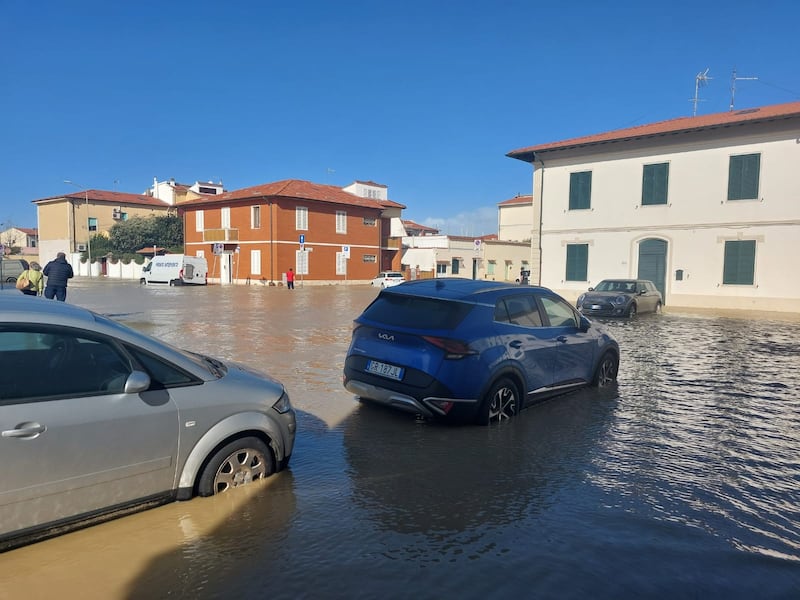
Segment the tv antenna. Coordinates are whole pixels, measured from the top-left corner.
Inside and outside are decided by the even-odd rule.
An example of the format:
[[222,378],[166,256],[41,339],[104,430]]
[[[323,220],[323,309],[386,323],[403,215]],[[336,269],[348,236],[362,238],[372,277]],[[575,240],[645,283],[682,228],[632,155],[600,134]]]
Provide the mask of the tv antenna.
[[731,94],[729,111],[734,111],[734,104],[736,81],[739,80],[758,80],[758,77],[737,77],[737,72],[735,66],[732,73],[731,84],[731,89],[730,87]]
[[708,76],[709,68],[706,69],[706,70],[697,74],[695,80],[695,92],[694,97],[691,101],[693,102],[693,116],[696,116],[697,112],[697,106],[698,102],[703,101],[699,97],[699,90],[701,86],[707,85],[708,80],[714,79]]

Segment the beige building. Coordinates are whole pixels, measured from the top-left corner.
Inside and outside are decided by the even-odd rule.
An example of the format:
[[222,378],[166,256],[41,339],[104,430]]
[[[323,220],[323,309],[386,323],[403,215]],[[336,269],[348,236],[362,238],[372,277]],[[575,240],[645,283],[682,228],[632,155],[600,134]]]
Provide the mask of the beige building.
[[166,215],[175,208],[162,201],[148,195],[141,195],[111,191],[89,189],[68,194],[33,201],[37,208],[37,216],[39,239],[39,259],[43,264],[54,258],[59,251],[70,255],[86,252],[90,236],[97,234],[106,234],[114,224],[136,216]]
[[800,161],[800,102],[790,103],[672,120],[516,150],[507,155],[533,165],[533,229],[531,256],[540,273],[539,282],[572,299],[605,277],[639,277],[653,280],[664,296],[666,305],[673,306],[800,312],[800,278],[787,276],[786,258],[793,256],[800,236],[800,183],[795,175]]

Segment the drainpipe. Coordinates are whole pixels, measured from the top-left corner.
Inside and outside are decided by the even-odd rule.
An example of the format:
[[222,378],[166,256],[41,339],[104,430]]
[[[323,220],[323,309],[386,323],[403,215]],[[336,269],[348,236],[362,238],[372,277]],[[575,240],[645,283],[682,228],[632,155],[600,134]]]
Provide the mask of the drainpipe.
[[[538,236],[539,265],[538,270],[538,285],[541,285],[542,281],[542,266],[543,262],[542,257],[542,231],[543,209],[544,178],[545,172],[545,165],[543,159],[538,159],[541,166],[541,174],[539,190],[540,205],[539,209],[538,228],[539,229]],[[532,164],[534,164],[534,182],[535,180],[535,162],[538,160],[534,153],[534,159]],[[533,199],[535,200],[535,188]]]
[[266,202],[269,209],[269,233],[270,263],[270,281],[274,282],[275,280],[274,274],[275,272],[274,238],[273,229],[273,204],[264,197],[260,197]]

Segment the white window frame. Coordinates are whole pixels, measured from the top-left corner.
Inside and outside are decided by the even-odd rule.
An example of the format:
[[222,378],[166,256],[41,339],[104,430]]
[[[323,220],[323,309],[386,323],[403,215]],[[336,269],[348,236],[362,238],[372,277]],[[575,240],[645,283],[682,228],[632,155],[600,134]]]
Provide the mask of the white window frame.
[[230,207],[221,207],[221,229],[230,229],[231,225],[231,211]]
[[253,249],[250,253],[250,266],[251,275],[261,275],[261,250]]
[[261,205],[252,205],[251,208],[251,229],[261,229]]
[[204,231],[204,210],[199,210],[195,212],[195,231],[200,232]]
[[347,234],[347,215],[346,211],[342,211],[336,210],[336,223],[335,227],[336,229],[336,233],[343,234]]
[[295,211],[296,213],[296,230],[308,230],[308,207],[297,206]]

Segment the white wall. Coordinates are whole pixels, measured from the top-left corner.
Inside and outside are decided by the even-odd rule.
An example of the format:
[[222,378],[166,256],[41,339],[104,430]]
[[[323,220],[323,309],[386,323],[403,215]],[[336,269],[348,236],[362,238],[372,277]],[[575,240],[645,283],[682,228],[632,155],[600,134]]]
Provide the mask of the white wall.
[[[800,277],[788,277],[787,258],[795,256],[800,239],[800,178],[796,177],[800,161],[800,148],[794,132],[718,140],[712,134],[703,142],[604,154],[591,160],[549,160],[543,170],[537,165],[537,178],[545,178],[542,205],[542,284],[572,298],[605,277],[636,277],[638,270],[638,242],[648,237],[667,240],[667,305],[800,311]],[[730,155],[761,153],[759,199],[727,201],[728,172]],[[755,283],[751,285],[722,285],[725,240],[756,239]],[[668,205],[641,206],[642,165],[669,162]],[[588,282],[565,282],[567,243],[589,243]],[[570,172],[592,170],[591,208],[587,210],[568,210]],[[684,269],[684,281],[675,281],[675,269]]]

